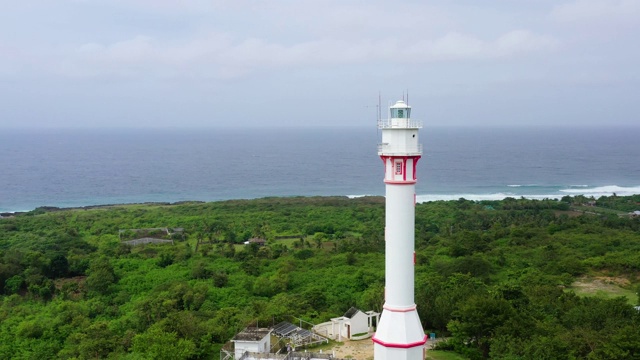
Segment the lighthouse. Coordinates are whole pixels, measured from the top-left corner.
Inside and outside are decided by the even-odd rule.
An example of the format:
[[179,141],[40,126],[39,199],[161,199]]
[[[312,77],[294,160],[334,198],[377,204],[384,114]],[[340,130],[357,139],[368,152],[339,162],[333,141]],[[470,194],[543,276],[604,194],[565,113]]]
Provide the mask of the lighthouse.
[[416,360],[423,359],[427,337],[424,333],[414,302],[415,232],[415,202],[416,166],[422,154],[422,147],[418,139],[418,130],[422,127],[421,122],[411,119],[411,107],[402,100],[389,107],[389,119],[378,119],[378,126],[382,134],[382,140],[378,147],[378,153],[384,164],[384,181],[386,189],[385,212],[385,301],[380,321],[373,339],[375,360]]

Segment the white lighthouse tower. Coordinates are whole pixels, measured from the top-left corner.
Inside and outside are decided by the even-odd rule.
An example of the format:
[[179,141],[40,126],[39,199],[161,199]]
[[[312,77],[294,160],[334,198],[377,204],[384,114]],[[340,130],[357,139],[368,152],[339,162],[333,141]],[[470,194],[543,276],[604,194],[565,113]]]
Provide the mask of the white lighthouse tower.
[[421,122],[410,119],[411,108],[403,101],[397,101],[390,109],[390,118],[378,121],[378,126],[382,133],[382,141],[378,149],[378,153],[384,163],[386,191],[385,224],[385,302],[380,320],[374,338],[374,360],[416,360],[423,359],[426,339],[414,302],[414,278],[415,254],[414,250],[415,232],[415,201],[416,165],[422,154],[422,147],[418,140],[418,130],[422,127]]

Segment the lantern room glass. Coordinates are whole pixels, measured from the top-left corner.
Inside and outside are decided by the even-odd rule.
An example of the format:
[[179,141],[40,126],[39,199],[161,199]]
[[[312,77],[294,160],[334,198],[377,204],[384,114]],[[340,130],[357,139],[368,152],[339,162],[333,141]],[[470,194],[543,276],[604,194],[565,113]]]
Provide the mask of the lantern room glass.
[[409,108],[392,108],[391,111],[391,117],[393,118],[397,118],[401,119],[405,118],[409,118],[411,109]]

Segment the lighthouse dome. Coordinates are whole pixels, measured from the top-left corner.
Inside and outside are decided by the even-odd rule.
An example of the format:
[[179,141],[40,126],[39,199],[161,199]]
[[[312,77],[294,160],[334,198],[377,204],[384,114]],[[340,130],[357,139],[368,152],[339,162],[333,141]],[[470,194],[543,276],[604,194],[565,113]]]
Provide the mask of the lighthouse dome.
[[407,105],[404,101],[405,100],[399,100],[392,106],[390,106],[390,114],[392,119],[406,119],[410,118],[411,108],[411,107]]
[[407,105],[404,100],[398,100],[394,105],[389,108],[409,108],[411,107]]

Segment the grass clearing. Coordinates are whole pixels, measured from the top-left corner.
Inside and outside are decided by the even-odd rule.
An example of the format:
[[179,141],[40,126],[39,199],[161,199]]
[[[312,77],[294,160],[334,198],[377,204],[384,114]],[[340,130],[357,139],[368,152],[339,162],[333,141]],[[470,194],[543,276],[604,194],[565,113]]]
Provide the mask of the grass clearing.
[[439,360],[465,360],[468,359],[459,354],[452,352],[448,351],[434,350],[427,350],[426,355],[426,359]]
[[572,209],[580,212],[589,214],[589,213],[593,214],[614,215],[618,215],[618,216],[627,214],[626,212],[612,209],[599,207],[595,206],[573,206]]
[[[300,242],[299,237],[297,238],[291,238],[275,240],[274,241],[273,243],[276,243],[284,245],[291,249],[295,248],[294,243],[298,243]],[[307,240],[306,236],[305,239],[306,240]]]
[[567,290],[573,290],[578,296],[591,296],[605,298],[613,298],[622,296],[626,297],[629,304],[633,305],[637,305],[638,296],[634,290],[631,290],[631,285],[627,279],[616,277],[583,277],[576,280]]

